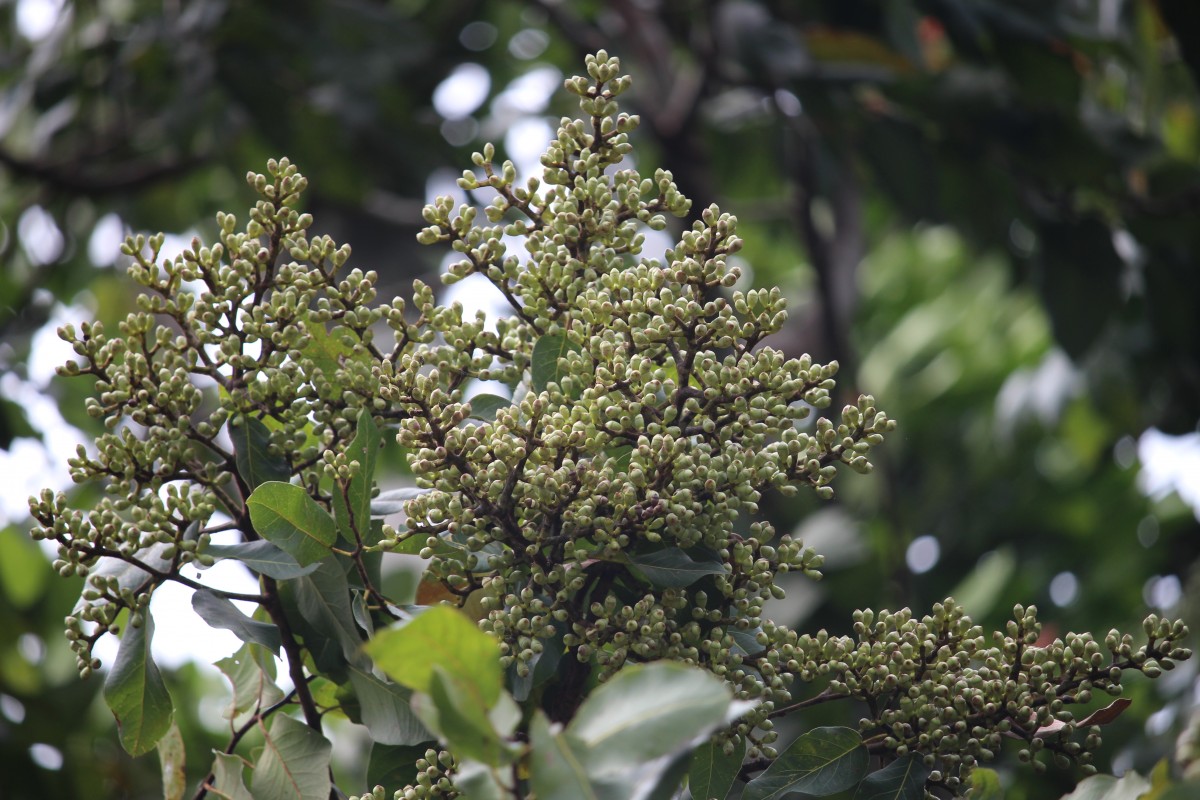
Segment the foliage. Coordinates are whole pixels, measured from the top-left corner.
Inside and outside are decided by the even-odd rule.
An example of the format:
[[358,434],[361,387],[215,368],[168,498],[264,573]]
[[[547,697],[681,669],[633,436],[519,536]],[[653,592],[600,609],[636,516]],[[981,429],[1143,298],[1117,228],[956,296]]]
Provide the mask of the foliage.
[[[512,316],[493,321],[436,303],[432,289],[418,280],[411,300],[376,304],[376,273],[346,268],[350,248],[307,232],[314,218],[295,209],[308,181],[285,159],[247,178],[260,197],[242,231],[233,215],[218,214],[219,241],[158,263],[163,237],[131,237],[123,249],[144,292],[114,338],[98,322],[60,331],[81,358],[61,369],[96,384],[86,409],[108,429],[70,463],[76,481],[103,483],[105,496],[83,511],[50,490],[30,502],[35,537],[58,543],[57,572],[88,578],[66,630],[84,677],[100,666],[92,647],[106,633],[124,633],[104,690],[130,753],[159,749],[166,773],[178,769],[170,695],[149,654],[151,594],[168,580],[192,587],[201,616],[246,642],[222,667],[232,682],[231,735],[196,795],[245,796],[244,762],[254,797],[324,797],[332,792],[324,715],[339,712],[367,726],[379,759],[406,765],[403,797],[670,797],[690,775],[713,794],[768,798],[796,791],[903,797],[960,795],[1006,736],[1026,742],[1023,759],[1045,751],[1064,766],[1089,764],[1111,712],[1077,720],[1071,706],[1090,702],[1093,689],[1119,695],[1125,672],[1153,678],[1190,656],[1183,622],[1147,618],[1145,646],[1113,630],[1101,645],[1086,633],[1042,642],[1034,608],[1020,608],[993,645],[951,599],[917,621],[910,612],[856,612],[855,639],[798,633],[764,614],[786,572],[819,578],[822,557],[755,515],[765,497],[806,487],[827,500],[840,467],[868,474],[868,454],[894,426],[867,395],[827,417],[836,366],[786,356],[761,342],[781,329],[787,312],[779,291],[738,290],[736,219],[709,206],[660,261],[641,257],[643,226],[658,230],[691,207],[665,169],[648,179],[620,167],[639,119],[619,112],[616,97],[631,85],[604,51],[587,60],[588,75],[566,81],[586,119],[564,121],[543,157],[544,179],[518,186],[514,166],[485,146],[459,186],[497,195],[479,226],[475,207],[440,198],[426,209],[422,243],[449,243],[460,256],[445,279],[483,275],[510,301]],[[386,557],[418,552],[446,602],[433,608],[414,607],[385,588]],[[843,699],[867,709],[856,728],[818,726],[778,752],[775,723]],[[403,448],[419,489],[403,502],[405,523],[386,523],[398,497],[376,492],[385,431]],[[216,591],[181,571],[220,558],[240,559],[260,575],[256,594]],[[292,688],[279,689],[268,652],[284,652]],[[212,533],[239,531],[239,545],[213,547]],[[262,750],[241,746],[251,730],[261,736]],[[253,618],[240,612],[234,599],[258,605]],[[528,256],[508,254],[514,238]]]

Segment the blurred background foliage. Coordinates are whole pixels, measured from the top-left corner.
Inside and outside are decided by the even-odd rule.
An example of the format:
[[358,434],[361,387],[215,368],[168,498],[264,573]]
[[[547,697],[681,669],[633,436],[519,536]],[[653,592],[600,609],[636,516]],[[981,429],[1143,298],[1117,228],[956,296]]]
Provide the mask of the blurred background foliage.
[[[846,480],[834,505],[774,498],[764,513],[831,556],[823,584],[796,583],[775,615],[800,627],[846,632],[853,607],[925,607],[953,591],[982,623],[1000,626],[1014,602],[1037,603],[1056,632],[1135,625],[1150,608],[1182,615],[1197,627],[1195,563],[1200,550],[1196,512],[1148,462],[1184,459],[1200,418],[1200,9],[1186,0],[611,0],[391,0],[0,0],[0,472],[0,725],[0,797],[158,797],[155,760],[131,763],[119,750],[95,680],[79,683],[58,630],[80,587],[57,577],[25,532],[24,497],[46,483],[66,488],[64,459],[94,423],[81,413],[87,386],[54,378],[53,326],[94,314],[112,326],[133,304],[116,249],[125,231],[170,231],[177,249],[212,234],[217,209],[243,213],[249,196],[240,177],[272,156],[289,155],[312,180],[307,202],[320,230],[354,246],[356,265],[381,272],[384,296],[406,292],[412,278],[432,279],[443,255],[416,248],[422,203],[453,188],[454,175],[486,139],[529,170],[571,102],[553,91],[597,48],[617,53],[636,80],[629,103],[644,122],[636,138],[639,167],[668,167],[699,208],[716,201],[739,217],[752,284],[784,287],[794,310],[779,347],[841,362],[841,392],[871,391],[901,426],[869,479]],[[1154,685],[1132,685],[1133,707],[1110,730],[1106,769],[1149,768],[1171,748],[1197,701],[1193,665]],[[212,675],[187,666],[172,673],[189,750],[201,752],[219,742],[204,710],[227,702]],[[1041,777],[1005,766],[1008,798],[1057,798],[1074,776]]]

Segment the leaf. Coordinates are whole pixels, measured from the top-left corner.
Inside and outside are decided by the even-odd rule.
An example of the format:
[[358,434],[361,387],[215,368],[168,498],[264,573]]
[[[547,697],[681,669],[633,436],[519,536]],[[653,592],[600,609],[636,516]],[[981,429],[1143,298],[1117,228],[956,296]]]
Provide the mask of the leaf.
[[588,774],[582,762],[565,735],[553,732],[545,715],[540,709],[535,711],[531,725],[530,782],[539,800],[627,800],[629,795],[620,784],[613,786],[596,785]]
[[27,609],[39,599],[52,572],[49,563],[36,544],[13,525],[0,530],[0,590],[10,603],[18,609]]
[[1109,775],[1093,775],[1081,781],[1071,793],[1063,796],[1060,800],[1137,800],[1151,788],[1151,783],[1144,777],[1130,769],[1119,779]]
[[226,427],[234,447],[237,472],[252,490],[267,482],[285,482],[291,477],[291,466],[286,456],[281,453],[271,453],[269,449],[270,441],[270,431],[262,421],[254,417],[239,416],[230,420]]
[[385,745],[414,745],[434,739],[414,714],[410,703],[412,694],[411,689],[380,680],[369,672],[357,667],[350,667],[350,679],[359,701],[363,723],[368,729],[374,742]]
[[342,538],[349,543],[356,543],[355,530],[361,539],[366,540],[370,538],[370,523],[372,501],[371,497],[378,454],[381,442],[380,432],[369,410],[364,408],[360,410],[356,425],[356,432],[346,451],[347,459],[359,462],[360,469],[350,480],[344,491],[339,487],[333,492],[335,521]]
[[744,739],[728,756],[724,752],[722,746],[711,740],[696,749],[692,755],[688,775],[693,800],[724,800],[735,780],[745,755],[746,745]]
[[[361,661],[362,641],[357,632],[349,597],[349,585],[342,567],[336,560],[320,562],[318,569],[311,574],[284,584],[290,597],[294,598],[297,610],[302,620],[298,625],[337,643],[346,662],[355,663]],[[307,633],[304,642],[311,647]]]
[[501,782],[501,771],[494,767],[478,762],[464,759],[458,762],[454,779],[455,787],[471,800],[505,800],[514,796]]
[[431,691],[434,667],[438,666],[465,685],[475,687],[484,708],[494,705],[500,693],[503,679],[499,661],[500,652],[498,643],[457,610],[444,606],[437,606],[427,610],[400,627],[380,632],[365,648],[377,665],[395,681],[427,694]]
[[414,709],[426,726],[436,731],[452,752],[491,766],[499,766],[512,760],[503,740],[486,712],[486,708],[479,703],[478,695],[462,683],[462,679],[452,675],[436,664],[431,672],[430,691],[416,696]]
[[[232,729],[241,727],[250,716],[272,705],[282,699],[284,695],[275,682],[275,661],[268,656],[261,659],[256,658],[255,648],[260,646],[246,643],[230,656],[215,662],[215,666],[227,677],[233,687],[233,697],[223,716],[230,720]],[[260,649],[259,653],[266,653]]]
[[869,757],[858,733],[852,729],[843,727],[822,727],[810,731],[797,738],[764,772],[749,783],[742,796],[743,800],[774,800],[793,792],[804,792],[812,795],[823,796],[845,790],[855,785],[867,771]]
[[656,662],[624,668],[589,696],[567,728],[568,733],[585,748],[589,775],[601,775],[626,771],[630,764],[642,763],[675,753],[722,724],[731,705],[731,693],[726,683],[709,673],[677,663]]
[[404,786],[415,783],[417,771],[416,762],[423,757],[429,748],[428,743],[406,746],[389,746],[374,742],[368,759],[367,774],[367,785],[372,787],[377,785],[390,786]]
[[145,612],[142,626],[127,625],[114,663],[105,681],[103,692],[105,700],[117,720],[122,745],[131,755],[138,756],[150,751],[171,727],[173,715],[173,703],[162,677],[151,656],[150,645],[153,634],[153,617]]
[[412,487],[405,487],[382,492],[370,502],[370,512],[372,516],[380,517],[403,512],[405,503],[410,500],[431,490]]
[[995,606],[1017,568],[1017,557],[1012,547],[1001,547],[982,556],[971,571],[959,583],[949,595],[953,597],[976,618],[983,617],[989,614]]
[[281,635],[277,626],[273,624],[254,620],[239,609],[229,600],[206,589],[199,589],[194,592],[192,598],[192,607],[200,617],[212,627],[231,631],[244,642],[260,644],[278,655],[281,645]]
[[239,756],[214,751],[213,782],[209,793],[225,800],[255,800],[245,785],[243,778],[245,764]]
[[251,542],[228,545],[209,545],[203,552],[218,559],[225,558],[238,560],[255,572],[277,580],[285,580],[310,574],[318,568],[316,562],[303,567],[290,555],[271,542],[261,540]]
[[705,575],[725,574],[725,565],[722,561],[700,562],[695,561],[680,548],[673,547],[641,555],[634,555],[629,559],[634,572],[638,577],[657,588],[680,588],[688,586]]
[[854,796],[854,800],[923,800],[925,782],[931,771],[916,754],[909,754],[894,761],[882,769],[871,773],[862,780]]
[[1004,793],[999,775],[994,769],[978,767],[972,771],[970,781],[971,796],[972,800],[1003,800]]
[[567,373],[563,359],[570,352],[579,352],[579,346],[572,344],[564,334],[547,334],[538,339],[534,346],[531,359],[531,384],[534,392],[539,393],[546,390],[549,383],[559,383]]
[[328,800],[331,784],[329,770],[331,744],[324,736],[298,721],[285,715],[274,716],[269,732],[260,722],[264,735],[264,748],[252,775],[251,788],[255,800]]
[[470,417],[488,422],[494,421],[496,414],[499,409],[513,405],[512,399],[492,394],[482,393],[470,397],[468,401],[471,408]]
[[177,725],[173,721],[168,731],[158,742],[157,748],[160,761],[164,800],[182,800],[186,791],[185,748],[181,733]]
[[320,560],[329,554],[329,549],[337,539],[336,525],[332,517],[314,501],[302,487],[292,484],[274,481],[261,484],[251,495],[247,503],[254,528],[261,537],[277,545],[294,558],[303,567]]

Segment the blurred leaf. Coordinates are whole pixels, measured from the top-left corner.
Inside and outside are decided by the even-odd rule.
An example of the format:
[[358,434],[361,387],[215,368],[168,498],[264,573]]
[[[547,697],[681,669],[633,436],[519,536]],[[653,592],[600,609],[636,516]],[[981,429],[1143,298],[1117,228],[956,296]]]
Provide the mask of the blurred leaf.
[[256,488],[247,501],[252,523],[260,536],[277,545],[304,567],[329,556],[331,546],[338,540],[334,519],[298,485],[270,480]]
[[692,754],[688,776],[688,784],[694,800],[724,800],[736,779],[745,754],[746,745],[744,740],[727,755],[722,746],[711,740],[696,749]]
[[122,746],[132,755],[137,756],[151,751],[171,727],[173,714],[172,700],[160,673],[152,658],[150,645],[153,634],[153,619],[151,614],[145,612],[141,626],[127,625],[115,660],[104,682],[104,698],[117,720]]
[[482,705],[477,687],[452,674],[439,665],[434,665],[430,675],[428,692],[417,695],[414,708],[426,726],[436,731],[452,752],[491,766],[498,766],[511,760],[512,756],[500,733],[493,724],[487,712],[488,706]]
[[1063,796],[1060,800],[1137,800],[1152,787],[1150,782],[1133,770],[1129,770],[1120,778],[1108,775],[1093,775],[1082,780],[1072,792]]
[[51,566],[37,544],[13,525],[0,530],[0,590],[15,609],[26,609],[41,598],[52,572]]
[[162,775],[163,795],[164,800],[182,800],[186,791],[186,758],[184,742],[177,724],[173,721],[168,731],[159,741],[157,747]]
[[882,769],[868,774],[860,783],[853,800],[921,800],[925,795],[924,784],[931,771],[916,754],[909,754],[894,761]]
[[676,547],[672,547],[641,555],[633,555],[629,560],[633,571],[637,576],[656,588],[680,588],[688,586],[705,575],[725,574],[725,563],[719,559],[706,562],[697,562],[681,549]]
[[267,482],[286,482],[291,474],[291,468],[287,458],[281,453],[271,453],[269,449],[270,441],[270,431],[262,421],[254,417],[242,416],[231,419],[226,427],[234,447],[237,472],[252,490]]
[[824,796],[842,791],[856,785],[867,771],[869,758],[860,735],[849,727],[825,727],[812,730],[798,737],[767,769],[748,784],[742,800],[775,800],[793,792],[804,792],[811,795]]
[[985,618],[996,606],[1016,570],[1016,557],[1012,547],[1003,547],[982,556],[974,567],[949,594],[976,619]]
[[988,768],[977,768],[971,772],[970,787],[973,800],[1003,800],[1004,793],[999,775],[995,770]]
[[291,717],[280,714],[273,718],[269,730],[260,724],[264,737],[264,748],[252,774],[251,787],[255,800],[328,800],[331,785],[329,770],[331,746],[324,736]]
[[281,635],[277,626],[271,623],[257,621],[246,615],[229,600],[206,589],[199,589],[193,593],[191,603],[193,608],[200,617],[212,627],[231,631],[244,642],[260,644],[278,655],[281,644]]
[[530,756],[530,783],[540,800],[628,800],[629,794],[627,788],[617,783],[598,783],[587,773],[575,748],[564,734],[553,731],[544,713],[539,709],[535,709],[530,728],[531,749]]
[[475,689],[484,708],[494,705],[501,691],[503,679],[499,661],[500,651],[497,641],[481,630],[460,612],[444,605],[428,609],[401,626],[380,632],[365,648],[377,665],[395,681],[427,694],[431,691],[434,666],[440,667],[461,684]]
[[303,567],[290,555],[271,542],[261,540],[229,545],[208,545],[203,552],[218,559],[227,558],[238,560],[255,572],[277,580],[285,580],[310,574],[318,568],[318,562]]

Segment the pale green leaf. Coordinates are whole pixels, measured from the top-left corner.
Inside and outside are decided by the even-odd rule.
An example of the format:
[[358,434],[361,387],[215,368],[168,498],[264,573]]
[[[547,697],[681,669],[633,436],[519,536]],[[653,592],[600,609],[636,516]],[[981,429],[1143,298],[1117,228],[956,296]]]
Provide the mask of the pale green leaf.
[[273,718],[270,728],[260,724],[264,737],[263,751],[252,773],[251,788],[255,800],[328,800],[331,784],[329,769],[331,744],[324,736],[301,722],[281,714]]
[[253,715],[281,700],[284,695],[275,682],[275,660],[258,645],[244,644],[234,654],[216,662],[215,666],[225,675],[232,685],[233,697],[224,714],[234,728],[239,727]]
[[1153,787],[1147,778],[1130,769],[1120,779],[1110,775],[1093,775],[1081,781],[1071,793],[1063,796],[1060,800],[1138,800]]
[[845,727],[824,727],[812,730],[798,737],[764,772],[749,783],[743,794],[743,800],[775,800],[793,792],[802,792],[817,796],[824,796],[845,790],[857,784],[867,771],[869,756],[858,732]]
[[978,767],[972,771],[969,782],[972,800],[1003,800],[1004,793],[999,774],[994,769]]
[[214,762],[212,787],[208,793],[224,800],[255,800],[244,783],[244,770],[245,764],[241,758],[235,755],[214,751],[215,758]]
[[499,661],[499,644],[459,611],[446,606],[437,606],[426,611],[399,627],[380,632],[365,648],[379,667],[394,680],[426,694],[430,692],[434,667],[439,666],[464,686],[475,687],[485,708],[490,708],[496,701],[502,688],[502,673]]
[[182,800],[186,791],[186,755],[182,735],[177,725],[173,721],[168,731],[159,741],[157,747],[160,763],[164,800]]
[[261,484],[251,495],[247,502],[253,526],[261,537],[277,545],[291,556],[303,567],[326,557],[337,538],[336,524],[331,516],[309,496],[303,488],[294,484],[272,481]]
[[172,724],[173,704],[160,672],[151,657],[150,645],[153,634],[153,618],[147,612],[140,627],[128,625],[122,637],[117,656],[105,681],[103,693],[106,702],[116,718],[120,731],[120,740],[126,751],[135,756],[149,752],[167,732]]

